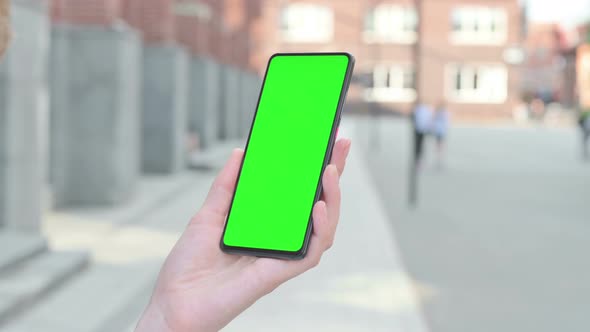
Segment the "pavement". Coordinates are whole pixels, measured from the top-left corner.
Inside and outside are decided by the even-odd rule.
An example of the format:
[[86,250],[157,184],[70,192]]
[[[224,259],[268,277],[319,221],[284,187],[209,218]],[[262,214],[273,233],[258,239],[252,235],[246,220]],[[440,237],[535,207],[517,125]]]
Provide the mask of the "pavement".
[[[87,250],[93,256],[90,266],[65,285],[47,296],[0,330],[5,332],[70,331],[83,332],[132,331],[136,321],[149,298],[158,270],[170,249],[203,200],[216,172],[200,166],[201,160],[197,160],[197,170],[170,177],[143,178],[137,198],[123,206],[111,209],[71,209],[50,213],[44,221],[44,230],[47,235],[50,247],[59,250]],[[319,267],[287,283],[258,302],[226,327],[223,331],[387,331],[422,332],[427,330],[417,297],[429,291],[416,288],[408,276],[395,242],[395,234],[358,145],[353,145],[346,172],[342,180],[343,198],[342,215],[335,245],[323,259]],[[345,118],[340,134],[351,137],[356,141],[353,123]],[[223,156],[229,154],[229,149],[225,147],[211,156]]]
[[59,251],[83,250],[91,253],[90,265],[66,284],[50,293],[28,310],[0,328],[0,331],[28,332],[41,331],[123,331],[139,315],[149,298],[153,284],[162,263],[189,219],[204,198],[214,173],[210,172],[188,172],[166,177],[143,177],[135,199],[123,205],[111,208],[77,209],[60,210],[47,214],[43,224],[43,229],[52,250]]
[[390,118],[358,118],[356,129],[370,170],[396,234],[396,239],[411,276],[421,293],[421,302],[429,329],[434,332],[559,331],[577,332],[588,331],[590,302],[590,267],[587,256],[590,249],[590,164],[581,162],[578,133],[574,127],[551,128],[540,126],[517,128],[510,126],[456,126],[450,132],[446,165],[441,170],[435,166],[432,141],[426,148],[427,157],[421,168],[419,184],[419,204],[415,209],[408,208],[407,199],[410,127],[406,121]]
[[260,301],[230,324],[224,331],[323,331],[327,332],[370,331],[427,331],[418,303],[418,298],[413,285],[407,274],[395,243],[394,234],[362,157],[361,146],[356,144],[355,134],[351,129],[354,125],[346,119],[340,131],[341,136],[353,138],[353,145],[341,184],[343,195],[341,219],[334,246],[324,257],[319,267],[291,281]]

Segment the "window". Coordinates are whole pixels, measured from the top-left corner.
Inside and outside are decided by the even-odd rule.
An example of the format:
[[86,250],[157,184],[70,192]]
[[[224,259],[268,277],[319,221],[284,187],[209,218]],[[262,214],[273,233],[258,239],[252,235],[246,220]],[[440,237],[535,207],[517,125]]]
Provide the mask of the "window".
[[175,3],[173,8],[175,15],[182,16],[194,17],[198,17],[208,21],[212,16],[212,11],[210,6],[206,4],[201,2],[196,2],[180,1]]
[[365,80],[367,85],[364,94],[366,101],[397,102],[410,102],[414,101],[416,97],[415,84],[415,71],[413,67],[408,65],[379,65],[374,68],[373,72],[368,75],[368,79]]
[[331,41],[333,37],[333,11],[329,7],[320,5],[304,3],[295,3],[284,7],[281,14],[281,20],[280,25],[283,40],[290,42],[305,42],[318,43]]
[[479,6],[473,7],[463,7],[457,8],[452,12],[451,23],[452,32],[451,35],[451,41],[456,44],[500,45],[506,42],[507,36],[507,17],[506,13],[503,9]]
[[449,99],[461,103],[505,103],[507,96],[507,92],[508,78],[506,66],[493,64],[491,65],[449,65],[447,68],[447,91]]
[[365,25],[363,37],[365,42],[372,43],[376,42],[391,43],[403,43],[407,44],[416,42],[417,38],[418,22],[418,17],[414,8],[405,6],[384,4],[378,6],[369,12],[365,18]]

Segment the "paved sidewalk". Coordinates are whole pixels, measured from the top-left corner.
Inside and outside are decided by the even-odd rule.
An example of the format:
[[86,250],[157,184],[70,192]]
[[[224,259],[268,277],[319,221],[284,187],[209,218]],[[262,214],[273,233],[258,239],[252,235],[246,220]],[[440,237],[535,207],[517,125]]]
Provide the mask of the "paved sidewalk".
[[588,331],[588,310],[590,306],[590,266],[588,262],[590,224],[590,164],[581,162],[577,128],[517,128],[513,126],[456,126],[450,131],[447,166],[441,170],[434,167],[434,141],[428,140],[427,157],[421,170],[419,206],[415,209],[408,209],[406,196],[411,130],[407,121],[385,118],[371,124],[365,117],[356,123],[364,145],[370,137],[378,137],[379,147],[368,151],[367,157],[371,172],[384,201],[409,271],[414,278],[429,289],[429,295],[422,298],[425,315],[433,332],[561,331],[576,332]]
[[[339,331],[387,331],[426,332],[414,291],[401,262],[386,216],[359,150],[360,146],[354,144],[342,183],[343,193],[343,211],[335,245],[316,270],[291,281],[257,303],[227,327],[225,331]],[[69,248],[84,244],[93,252],[94,262],[89,269],[60,291],[50,296],[3,332],[35,332],[39,331],[82,332],[131,331],[141,310],[146,303],[161,263],[191,216],[199,207],[216,172],[196,172],[186,178],[188,189],[179,191],[173,199],[166,199],[148,214],[136,214],[141,218],[120,223],[109,219],[109,211],[87,213],[63,214],[50,218],[47,226],[50,242],[55,246]],[[347,136],[346,128],[352,125],[344,120],[343,134]],[[133,215],[120,212],[115,215]]]
[[360,151],[361,145],[355,143],[354,133],[348,129],[353,125],[345,118],[340,135],[353,138],[353,146],[341,184],[343,196],[341,220],[334,246],[324,257],[318,268],[291,281],[260,301],[224,329],[229,332],[237,331],[320,331],[325,332],[384,331],[422,332],[426,331],[415,293],[406,273],[393,238],[394,234],[364,162]]
[[92,256],[92,265],[66,285],[44,299],[1,331],[6,332],[35,332],[40,331],[81,332],[122,331],[140,313],[148,299],[160,266],[191,216],[198,208],[203,199],[214,176],[214,171],[213,172],[184,173],[171,177],[151,177],[143,180],[137,197],[126,205],[109,209],[85,209],[67,210],[48,215],[43,226],[51,246],[60,250],[69,249],[88,250]]

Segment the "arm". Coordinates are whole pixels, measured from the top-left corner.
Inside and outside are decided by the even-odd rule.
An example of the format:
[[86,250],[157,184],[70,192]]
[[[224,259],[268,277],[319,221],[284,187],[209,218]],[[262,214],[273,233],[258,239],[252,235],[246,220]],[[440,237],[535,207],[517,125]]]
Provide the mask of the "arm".
[[339,178],[343,171],[350,146],[350,140],[339,140],[334,147],[332,162],[326,169],[322,180],[324,194],[313,210],[313,232],[308,252],[304,260],[290,261],[245,256],[229,255],[220,251],[219,244],[243,154],[242,150],[236,150],[213,184],[206,200],[200,210],[192,219],[163,265],[151,299],[136,328],[136,332],[159,331],[218,331],[260,298],[269,293],[286,281],[314,267],[319,263],[323,253],[331,247],[339,217],[340,205]]

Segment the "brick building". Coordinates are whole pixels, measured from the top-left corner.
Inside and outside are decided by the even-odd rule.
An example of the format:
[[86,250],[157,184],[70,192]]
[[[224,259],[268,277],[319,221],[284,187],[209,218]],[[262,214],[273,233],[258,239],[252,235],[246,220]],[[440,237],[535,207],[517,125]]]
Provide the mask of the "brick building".
[[[435,103],[444,100],[455,115],[464,119],[488,117],[509,117],[519,100],[519,71],[505,60],[512,47],[520,45],[522,33],[522,12],[517,0],[422,0],[421,14],[416,9],[414,0],[378,1],[374,0],[356,1],[351,0],[335,1],[321,0],[309,1],[276,1],[266,0],[263,5],[262,20],[253,28],[254,43],[259,46],[251,58],[251,63],[262,72],[269,55],[275,52],[344,50],[354,54],[357,60],[356,75],[358,84],[351,88],[348,101],[375,102],[392,110],[407,113],[419,95],[424,102]],[[415,57],[417,48],[421,69],[417,75]],[[427,18],[420,24],[419,17]]]
[[174,11],[176,15],[176,37],[178,42],[188,48],[192,54],[209,56],[225,64],[235,65],[248,70],[253,70],[249,62],[249,54],[252,48],[250,28],[259,17],[261,12],[260,1],[234,0],[217,1],[213,0],[176,0]]
[[527,58],[522,68],[522,92],[526,99],[532,98],[533,96],[540,97],[547,102],[564,102],[567,104],[571,103],[573,88],[572,84],[573,79],[568,80],[565,74],[569,61],[566,52],[571,48],[567,32],[563,27],[556,23],[529,23],[527,30],[527,35],[524,44],[524,48],[527,54]]
[[588,25],[569,27],[556,23],[536,23],[532,22],[528,26],[524,47],[527,55],[526,60],[522,68],[522,94],[528,98],[535,96],[539,96],[547,102],[556,102],[568,108],[578,107],[578,90],[576,86],[577,74],[577,50],[580,45],[585,43]]

